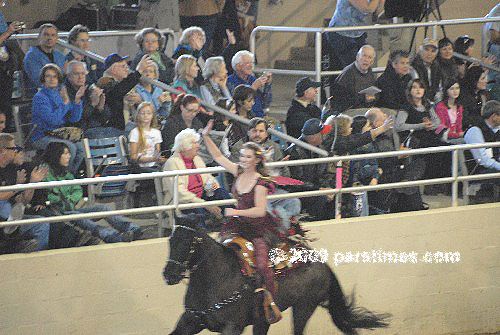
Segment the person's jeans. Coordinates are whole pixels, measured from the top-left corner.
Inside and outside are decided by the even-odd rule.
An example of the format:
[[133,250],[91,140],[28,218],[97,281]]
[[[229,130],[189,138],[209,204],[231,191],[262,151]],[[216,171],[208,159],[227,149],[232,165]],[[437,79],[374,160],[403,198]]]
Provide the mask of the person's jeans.
[[[43,223],[41,224],[30,224],[20,225],[19,229],[22,234],[28,234],[32,236],[37,242],[37,251],[43,250],[47,250],[49,246],[50,224]],[[24,215],[22,219],[29,219],[40,218],[43,216],[28,215]]]
[[327,32],[326,35],[328,41],[330,45],[330,49],[332,50],[332,55],[338,62],[338,64],[342,67],[336,70],[341,70],[347,66],[355,61],[357,52],[362,46],[366,44],[366,33],[357,38],[353,38],[342,35],[335,32]]
[[[213,196],[207,196],[205,191],[203,192],[202,199],[209,201],[222,200],[231,199],[231,197],[227,191],[222,187],[220,187],[214,191]],[[206,208],[194,208],[190,209],[182,210],[183,214],[193,213],[202,215],[204,217],[200,221],[200,225],[205,228],[205,219],[209,217],[209,213],[210,214]],[[223,206],[219,206],[223,212],[220,214],[224,215],[225,208],[235,208],[231,205],[225,205]]]
[[[128,231],[132,231],[134,233],[140,229],[138,225],[132,223],[122,216],[112,216],[104,218],[111,227],[105,227],[95,223],[92,219],[84,219],[72,221],[77,225],[87,230],[91,231],[107,243],[122,242],[121,233]],[[66,211],[65,214],[70,214],[91,213],[111,210],[107,205],[96,205],[94,207],[82,208],[72,211]]]
[[74,142],[53,137],[49,136],[45,136],[32,143],[35,148],[39,150],[45,150],[49,143],[56,142],[60,142],[64,143],[68,146],[71,156],[69,165],[69,169],[76,177],[78,170],[82,163],[84,159],[84,150],[82,142]]
[[[267,205],[267,209],[271,214],[275,212],[281,220],[281,224],[284,228],[289,229],[290,227],[290,217],[294,216],[299,214],[301,210],[301,201],[297,198],[291,198],[287,199],[283,199],[269,200]],[[282,189],[277,188],[273,194],[274,195],[282,194],[286,194],[290,192],[288,192]]]

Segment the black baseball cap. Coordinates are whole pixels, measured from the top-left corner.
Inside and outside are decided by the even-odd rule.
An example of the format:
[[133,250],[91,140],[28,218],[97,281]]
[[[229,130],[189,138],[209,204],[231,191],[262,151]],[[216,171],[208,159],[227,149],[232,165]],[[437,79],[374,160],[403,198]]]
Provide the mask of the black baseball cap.
[[316,88],[321,86],[321,82],[312,81],[309,77],[303,77],[296,82],[296,95],[299,97],[303,96],[305,91],[309,88],[311,87],[315,87]]

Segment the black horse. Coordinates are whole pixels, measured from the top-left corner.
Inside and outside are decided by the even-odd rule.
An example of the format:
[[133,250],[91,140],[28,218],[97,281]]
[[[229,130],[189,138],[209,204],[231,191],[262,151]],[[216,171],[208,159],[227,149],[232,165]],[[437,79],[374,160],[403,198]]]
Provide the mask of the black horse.
[[[197,219],[190,216],[178,218],[169,242],[170,253],[163,275],[168,285],[178,284],[189,271],[189,283],[184,302],[185,310],[172,333],[176,335],[195,334],[206,328],[214,332],[219,332],[225,335],[240,334],[247,325],[253,325],[253,334],[267,334],[269,325],[260,311],[262,305],[255,302],[254,286],[252,280],[242,275],[238,258],[233,251],[218,243],[197,226]],[[284,277],[277,278],[278,288],[275,301],[282,312],[291,306],[293,310],[294,335],[302,334],[308,320],[318,306],[327,308],[336,326],[345,334],[357,334],[356,328],[371,328],[387,327],[389,314],[375,314],[361,307],[356,307],[353,294],[350,299],[345,297],[335,275],[326,263],[315,262],[302,265],[292,270]]]

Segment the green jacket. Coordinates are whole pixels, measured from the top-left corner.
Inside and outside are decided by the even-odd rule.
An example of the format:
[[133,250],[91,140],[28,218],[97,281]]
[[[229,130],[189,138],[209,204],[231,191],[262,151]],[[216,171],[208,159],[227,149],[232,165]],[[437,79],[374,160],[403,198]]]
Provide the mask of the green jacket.
[[[69,186],[55,187],[48,190],[48,201],[50,201],[50,204],[57,207],[60,211],[70,211],[75,210],[75,207],[79,202],[82,199],[83,193],[82,189],[80,185]],[[44,181],[52,181],[73,180],[74,176],[68,171],[65,176],[54,176],[53,171],[50,169],[48,174]]]

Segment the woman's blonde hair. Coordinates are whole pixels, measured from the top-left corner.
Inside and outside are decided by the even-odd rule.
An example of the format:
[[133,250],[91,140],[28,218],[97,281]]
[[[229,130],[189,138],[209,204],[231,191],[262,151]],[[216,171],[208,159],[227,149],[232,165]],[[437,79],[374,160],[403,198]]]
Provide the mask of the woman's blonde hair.
[[[338,133],[338,135],[342,136],[346,136],[349,135],[350,126],[352,123],[352,117],[349,116],[344,114],[340,114],[336,116],[332,115],[328,117],[324,123],[324,125],[331,125],[333,129],[334,128],[337,127]],[[334,129],[331,130],[334,131]]]
[[153,117],[150,126],[150,128],[158,128],[158,121],[154,106],[151,102],[147,101],[143,101],[137,108],[136,119],[136,123],[139,134],[138,145],[138,151],[139,153],[145,150],[146,148],[146,140],[144,134],[144,128],[137,122],[137,118],[140,111],[144,108],[148,106],[151,107],[153,113]]
[[196,64],[196,58],[191,55],[185,54],[179,57],[176,62],[175,67],[175,79],[178,79],[186,81],[186,75],[190,68],[195,62]]

